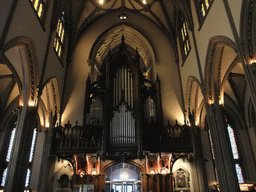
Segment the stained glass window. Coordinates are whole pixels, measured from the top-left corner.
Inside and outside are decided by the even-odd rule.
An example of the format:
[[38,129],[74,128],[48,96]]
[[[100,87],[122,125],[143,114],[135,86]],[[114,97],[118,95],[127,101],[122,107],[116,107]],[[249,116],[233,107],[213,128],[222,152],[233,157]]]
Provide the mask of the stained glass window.
[[227,127],[230,140],[231,148],[232,148],[233,158],[235,159],[239,159],[239,155],[238,153],[237,146],[236,142],[233,128],[228,124]]
[[183,60],[184,62],[187,57],[191,48],[190,43],[188,32],[188,25],[186,21],[182,16],[180,19],[180,44],[182,55]]
[[8,167],[4,170],[1,182],[1,187],[4,187],[5,185],[7,175]]
[[58,21],[57,25],[56,34],[54,42],[54,49],[60,59],[62,56],[63,49],[65,37],[65,24],[64,13],[62,13],[62,15],[60,19]]
[[244,177],[243,179],[242,169],[240,165],[239,164],[240,161],[239,156],[238,148],[236,139],[234,130],[227,117],[226,118],[226,123],[229,139],[232,152],[233,156],[233,158],[235,161],[235,167],[237,175],[237,176],[239,183],[244,183]]
[[41,20],[43,20],[45,16],[47,4],[47,0],[31,0],[32,5],[38,16]]
[[29,162],[31,163],[33,158],[35,144],[37,132],[37,131],[36,127],[33,132],[32,142],[30,152]]
[[30,168],[28,168],[27,171],[25,183],[25,187],[26,189],[29,185],[30,177],[30,171],[31,173]]
[[6,158],[6,162],[9,162],[10,159],[13,146],[14,140],[16,130],[14,127],[13,130],[12,130],[10,139],[8,148]]
[[199,19],[200,24],[202,24],[206,16],[209,11],[212,4],[214,0],[195,0],[195,1],[197,8]]

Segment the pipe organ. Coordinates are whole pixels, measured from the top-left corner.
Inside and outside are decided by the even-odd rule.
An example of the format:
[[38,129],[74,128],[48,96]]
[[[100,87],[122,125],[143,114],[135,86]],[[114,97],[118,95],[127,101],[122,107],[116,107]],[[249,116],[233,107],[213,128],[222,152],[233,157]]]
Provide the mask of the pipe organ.
[[147,79],[143,74],[147,74],[147,77],[152,77],[151,72],[151,66],[145,66],[138,53],[126,45],[124,43],[124,38],[121,40],[123,41],[118,50],[109,53],[97,70],[96,71],[92,65],[93,81],[89,77],[87,81],[86,87],[84,126],[88,128],[88,129],[94,127],[101,131],[102,139],[102,153],[109,153],[114,154],[118,150],[122,150],[122,152],[131,152],[136,155],[142,155],[143,145],[151,146],[159,140],[159,129],[161,129],[162,124],[160,116],[162,115],[160,106],[161,104],[160,94],[158,94],[158,87],[159,85],[157,79],[154,83],[151,79]]
[[135,144],[135,119],[134,119],[131,111],[129,111],[124,103],[121,103],[121,104],[118,109],[114,111],[114,116],[110,124],[110,134],[111,132],[110,140],[111,144]]
[[132,114],[133,104],[133,76],[130,69],[123,65],[119,68],[118,68],[116,73],[115,74],[113,82],[113,106],[114,110],[113,112],[114,114],[112,120],[111,118],[110,127],[110,143],[113,144],[135,144],[135,120]]
[[156,106],[155,102],[151,96],[148,96],[145,101],[144,106],[144,116],[145,120],[147,123],[156,122]]
[[113,107],[115,107],[119,105],[122,99],[129,107],[133,108],[133,76],[130,69],[125,66],[122,66],[122,67],[118,69],[115,75],[113,86],[114,90],[113,93]]
[[102,125],[103,121],[103,104],[101,98],[98,96],[97,96],[93,98],[92,99],[90,106],[90,113],[87,113],[86,118],[86,124],[93,125]]

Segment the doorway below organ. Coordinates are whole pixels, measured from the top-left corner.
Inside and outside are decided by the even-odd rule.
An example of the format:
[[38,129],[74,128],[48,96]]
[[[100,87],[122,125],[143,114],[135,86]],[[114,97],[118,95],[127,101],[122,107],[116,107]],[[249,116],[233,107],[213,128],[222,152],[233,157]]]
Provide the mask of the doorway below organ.
[[141,173],[140,169],[133,165],[126,163],[119,163],[108,168],[105,173],[106,177],[105,186],[105,191],[108,192],[140,192],[141,190]]

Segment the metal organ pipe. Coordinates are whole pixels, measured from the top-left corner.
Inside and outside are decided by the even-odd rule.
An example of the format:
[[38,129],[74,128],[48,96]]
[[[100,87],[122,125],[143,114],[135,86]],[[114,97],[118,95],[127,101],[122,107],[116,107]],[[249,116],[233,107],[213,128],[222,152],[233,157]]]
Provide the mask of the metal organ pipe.
[[[113,83],[113,107],[116,108],[114,112],[114,115],[110,123],[110,129],[111,133],[110,137],[111,141],[111,144],[135,144],[135,120],[132,115],[132,111],[128,110],[128,106],[132,108],[133,108],[133,82],[132,74],[130,70],[130,69],[125,66],[122,66],[122,67],[118,69],[115,75]],[[124,102],[120,103],[122,100],[122,98]]]

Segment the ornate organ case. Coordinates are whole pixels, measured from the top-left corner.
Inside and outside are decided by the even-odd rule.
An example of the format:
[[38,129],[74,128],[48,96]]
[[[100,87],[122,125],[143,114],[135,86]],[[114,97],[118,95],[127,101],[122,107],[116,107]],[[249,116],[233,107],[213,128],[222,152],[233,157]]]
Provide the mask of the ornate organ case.
[[99,69],[92,74],[94,81],[89,76],[87,82],[85,105],[84,126],[93,134],[90,138],[96,143],[101,143],[100,152],[103,158],[107,155],[110,158],[134,158],[141,157],[143,150],[152,150],[156,145],[161,137],[161,131],[163,127],[160,88],[159,78],[154,82],[142,74],[147,70],[144,66],[139,54],[124,44],[124,38],[121,46],[113,55],[109,54]]

